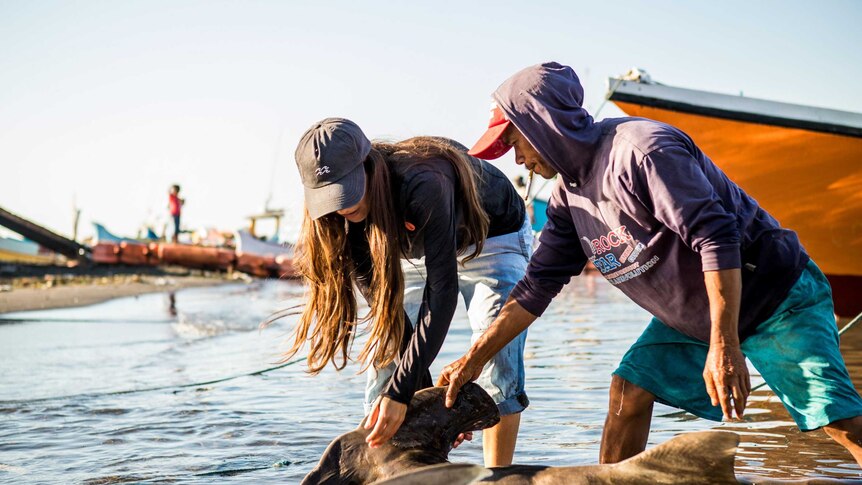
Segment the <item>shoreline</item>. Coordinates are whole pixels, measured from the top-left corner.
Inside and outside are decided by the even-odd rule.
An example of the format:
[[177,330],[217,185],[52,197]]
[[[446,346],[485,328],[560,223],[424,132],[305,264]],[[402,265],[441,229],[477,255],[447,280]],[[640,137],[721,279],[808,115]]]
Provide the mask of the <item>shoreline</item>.
[[247,282],[249,277],[214,272],[167,269],[155,269],[141,272],[139,268],[86,271],[46,271],[42,274],[32,274],[32,268],[26,268],[13,274],[0,275],[0,316],[9,313],[86,306],[104,302],[112,299],[152,293],[169,292],[188,288]]

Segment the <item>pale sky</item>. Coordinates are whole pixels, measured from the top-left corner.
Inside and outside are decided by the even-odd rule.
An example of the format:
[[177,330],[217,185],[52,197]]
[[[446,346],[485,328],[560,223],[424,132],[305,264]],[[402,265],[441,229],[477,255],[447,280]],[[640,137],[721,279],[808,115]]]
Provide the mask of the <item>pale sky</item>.
[[[862,28],[862,2],[852,1],[548,1],[497,2],[259,1],[53,1],[0,0],[0,206],[64,234],[71,235],[74,203],[82,210],[79,234],[92,234],[90,221],[99,221],[120,235],[133,235],[141,225],[165,220],[168,185],[181,183],[185,199],[184,226],[233,229],[246,225],[245,216],[261,211],[271,193],[271,206],[285,208],[295,224],[302,208],[302,189],[292,156],[298,139],[312,123],[329,115],[355,120],[371,138],[399,139],[417,135],[445,135],[470,146],[485,129],[491,92],[507,77],[526,66],[552,59],[573,66],[585,84],[587,108],[594,111],[602,102],[607,78],[637,66],[647,70],[654,80],[670,85],[862,112]],[[518,174],[510,154],[497,164],[511,175]],[[611,104],[602,109],[601,117],[621,114]]]

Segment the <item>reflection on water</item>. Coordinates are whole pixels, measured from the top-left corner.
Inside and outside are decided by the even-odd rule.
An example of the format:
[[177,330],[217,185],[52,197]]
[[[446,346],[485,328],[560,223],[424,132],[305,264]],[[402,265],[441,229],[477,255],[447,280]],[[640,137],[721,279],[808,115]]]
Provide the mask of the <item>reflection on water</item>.
[[168,304],[168,315],[172,317],[176,317],[178,313],[176,307],[176,295],[174,291],[172,291],[167,294]]
[[[314,377],[305,374],[303,363],[259,375],[246,375],[275,365],[294,316],[259,332],[257,325],[273,311],[300,303],[303,289],[292,281],[183,290],[175,294],[149,295],[113,301],[91,307],[11,314],[0,318],[0,483],[158,483],[178,481],[195,483],[275,481],[294,484],[311,469],[330,440],[359,423],[364,380],[355,364],[339,374],[329,369]],[[648,316],[602,280],[580,278],[566,289],[530,331],[527,353],[527,388],[532,404],[523,417],[516,458],[519,463],[571,465],[596,463],[610,376],[621,356],[647,323]],[[858,477],[859,469],[844,449],[830,441],[822,431],[800,433],[771,392],[754,393],[745,422],[720,424],[708,422],[657,404],[649,446],[662,443],[678,433],[719,427],[742,434],[737,463],[738,474],[754,477]],[[463,308],[459,308],[450,336],[432,370],[434,374],[466,349],[471,335]],[[847,333],[842,344],[854,382],[862,382],[862,328]],[[482,462],[479,437],[451,453],[454,461]],[[237,375],[244,376],[225,382],[179,387]]]
[[[801,432],[776,396],[768,391],[762,390],[754,393],[751,399],[751,411],[747,411],[744,423],[727,423],[724,428],[741,434],[741,445],[737,461],[737,473],[750,476],[763,475],[778,478],[815,477],[824,476],[854,478],[862,478],[858,467],[845,449],[828,438],[824,431]],[[841,348],[852,379],[859,390],[859,384],[862,380],[862,327],[852,329],[842,336]]]

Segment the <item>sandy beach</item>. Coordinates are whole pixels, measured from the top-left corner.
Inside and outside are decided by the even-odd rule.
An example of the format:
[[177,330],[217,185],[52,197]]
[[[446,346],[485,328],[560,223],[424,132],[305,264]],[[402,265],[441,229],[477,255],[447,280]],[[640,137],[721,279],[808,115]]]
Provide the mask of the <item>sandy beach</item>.
[[247,276],[237,273],[232,274],[167,268],[142,269],[138,268],[121,269],[80,269],[19,267],[12,271],[8,268],[0,277],[0,314],[15,312],[90,305],[116,298],[159,292],[168,292],[184,288],[216,285],[247,280]]

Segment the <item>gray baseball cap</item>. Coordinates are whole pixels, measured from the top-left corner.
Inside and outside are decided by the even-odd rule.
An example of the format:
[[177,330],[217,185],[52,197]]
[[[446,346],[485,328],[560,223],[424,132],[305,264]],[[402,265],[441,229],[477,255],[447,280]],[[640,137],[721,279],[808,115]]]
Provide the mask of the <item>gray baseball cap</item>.
[[315,220],[327,214],[354,206],[360,202],[365,192],[365,173],[363,163],[371,149],[371,144],[358,125],[349,120],[341,118],[327,118],[312,125],[301,138],[295,153],[296,162],[304,188],[305,204],[311,218]]

